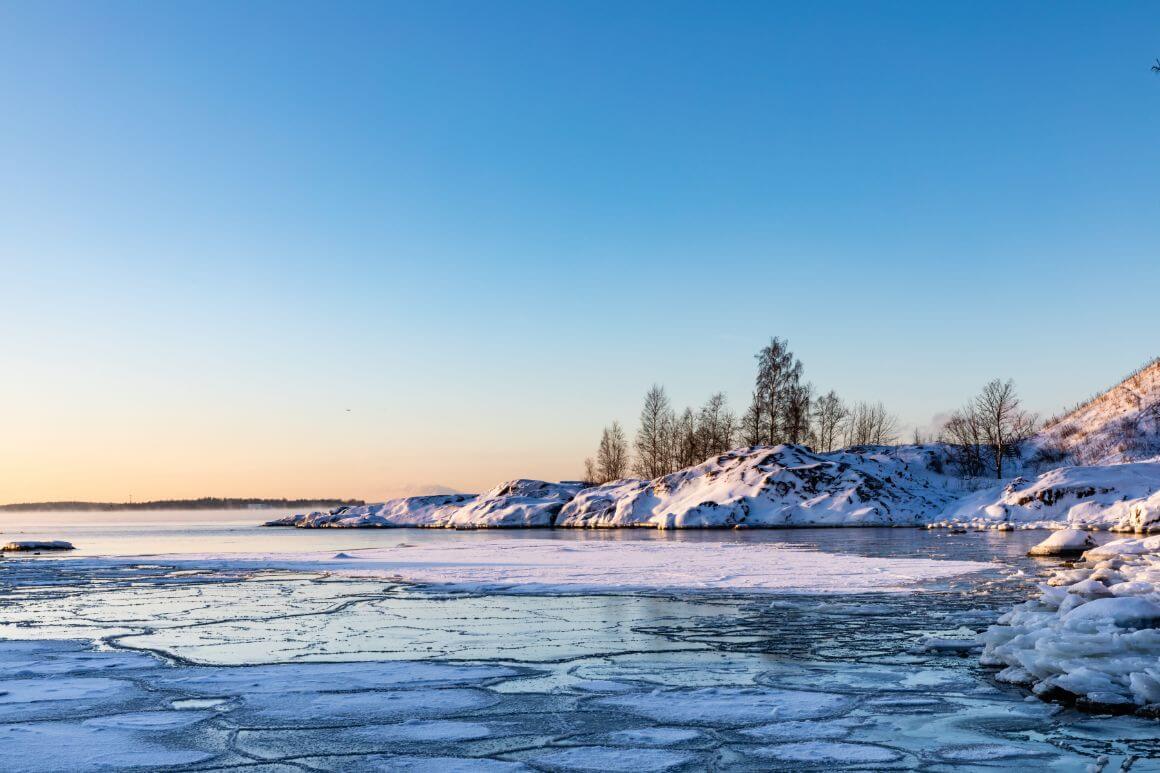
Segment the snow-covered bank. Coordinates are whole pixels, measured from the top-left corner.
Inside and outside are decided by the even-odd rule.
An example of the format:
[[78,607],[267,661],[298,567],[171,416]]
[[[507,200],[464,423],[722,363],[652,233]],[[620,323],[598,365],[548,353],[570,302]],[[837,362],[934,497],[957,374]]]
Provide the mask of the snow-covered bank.
[[1027,686],[1044,699],[1076,700],[1078,706],[1099,710],[1135,711],[1160,719],[1160,536],[1143,539],[1118,540],[1088,551],[1077,567],[1059,570],[1041,587],[1042,595],[1011,610],[984,634],[985,649],[981,659],[984,664],[1005,667],[997,676],[998,680]]
[[343,553],[251,554],[214,554],[118,559],[91,559],[97,563],[132,563],[143,560],[181,567],[217,569],[250,569],[263,568],[330,572],[343,575],[380,578],[470,590],[500,590],[523,593],[614,593],[628,591],[729,591],[831,593],[914,590],[917,583],[948,578],[989,568],[988,563],[907,558],[876,558],[815,552],[771,543],[753,544],[700,542],[606,541],[581,542],[544,539],[501,540],[479,537],[449,545],[399,545]]
[[585,490],[563,508],[556,525],[572,527],[607,527],[642,526],[661,528],[825,526],[913,526],[922,524],[961,493],[942,473],[944,458],[938,448],[930,446],[866,447],[820,455],[798,445],[739,449],[707,460],[699,465],[650,481],[619,481]]
[[1054,468],[1030,480],[1022,477],[975,491],[947,472],[947,446],[931,444],[891,447],[863,447],[822,454],[796,445],[742,448],[651,481],[626,479],[597,486],[576,482],[554,483],[523,479],[506,482],[479,496],[462,494],[411,497],[370,505],[288,516],[265,525],[307,528],[358,528],[413,527],[468,529],[528,527],[602,528],[641,527],[662,529],[839,526],[961,526],[992,529],[1071,528],[1143,532],[1160,531],[1160,461]]
[[1062,467],[1048,471],[1031,480],[1019,477],[1004,486],[991,487],[967,496],[952,505],[936,523],[940,525],[969,525],[980,529],[1007,523],[1016,528],[1070,528],[1144,532],[1160,530],[1160,462],[1153,461],[1097,466]]

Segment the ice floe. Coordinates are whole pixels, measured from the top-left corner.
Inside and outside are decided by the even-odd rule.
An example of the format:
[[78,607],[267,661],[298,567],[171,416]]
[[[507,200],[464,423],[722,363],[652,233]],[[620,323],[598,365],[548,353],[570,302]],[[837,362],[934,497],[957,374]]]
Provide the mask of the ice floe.
[[18,541],[11,541],[0,547],[0,552],[19,552],[42,551],[66,551],[75,549],[74,545],[69,542],[61,540],[20,540]]

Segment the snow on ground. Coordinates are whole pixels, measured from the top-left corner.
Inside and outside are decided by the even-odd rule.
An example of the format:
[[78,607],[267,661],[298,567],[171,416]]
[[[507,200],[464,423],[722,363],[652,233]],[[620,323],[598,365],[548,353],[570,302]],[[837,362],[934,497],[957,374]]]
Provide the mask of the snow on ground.
[[1160,717],[1160,536],[1141,539],[1118,540],[1088,551],[1076,568],[1060,569],[1041,587],[1042,595],[1011,610],[984,634],[983,664],[1006,667],[996,677],[1001,681],[1027,685],[1040,697],[1074,699],[1090,708],[1132,711]]
[[1076,466],[1053,469],[1031,480],[1020,477],[1006,484],[979,491],[960,500],[946,510],[934,525],[960,524],[983,528],[1008,524],[1017,528],[1051,528],[1110,529],[1124,531],[1160,530],[1160,461],[1093,466]]
[[[331,553],[187,555],[147,558],[151,562],[163,561],[167,565],[219,569],[273,568],[332,572],[338,574],[392,579],[421,584],[438,584],[464,590],[501,589],[526,593],[563,592],[617,592],[631,590],[667,590],[837,593],[910,590],[918,582],[941,579],[988,568],[988,564],[970,561],[949,561],[914,558],[878,558],[823,553],[768,543],[661,542],[650,540],[584,542],[543,539],[496,540],[474,539],[450,545],[400,545],[347,552],[339,557]],[[133,563],[144,558],[91,559],[93,562]]]

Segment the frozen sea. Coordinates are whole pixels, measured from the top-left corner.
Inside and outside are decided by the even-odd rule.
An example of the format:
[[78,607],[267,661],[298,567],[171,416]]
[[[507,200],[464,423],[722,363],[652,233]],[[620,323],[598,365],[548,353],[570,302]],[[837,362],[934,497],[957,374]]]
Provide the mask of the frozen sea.
[[[282,512],[0,514],[3,539],[68,539],[81,548],[70,557],[34,556],[0,560],[0,735],[3,770],[240,770],[601,771],[842,769],[1160,771],[1160,722],[1138,718],[1087,715],[1028,698],[1023,690],[997,684],[968,648],[975,634],[1034,590],[1034,581],[1058,562],[1023,556],[1043,532],[952,533],[911,529],[813,529],[743,532],[331,530],[261,529],[255,525]],[[581,585],[558,582],[580,565],[597,567]],[[621,560],[648,566],[637,575],[612,570]],[[444,581],[470,573],[471,584]]]

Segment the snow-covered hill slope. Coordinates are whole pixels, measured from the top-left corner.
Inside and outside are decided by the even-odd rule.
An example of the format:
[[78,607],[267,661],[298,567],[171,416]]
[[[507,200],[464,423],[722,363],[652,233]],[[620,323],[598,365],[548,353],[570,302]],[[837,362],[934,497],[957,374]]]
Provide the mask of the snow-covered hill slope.
[[1007,523],[1016,528],[1057,528],[1064,525],[1073,528],[1131,531],[1160,531],[1160,462],[1138,462],[1097,466],[1072,466],[1053,469],[1031,480],[1019,477],[1007,484],[988,488],[967,496],[952,505],[933,525],[967,525],[978,528],[988,528]]
[[866,447],[819,455],[802,446],[782,445],[774,447],[759,446],[736,450],[652,481],[623,480],[584,490],[562,509],[556,525],[567,527],[614,527],[633,526],[662,528],[826,526],[911,526],[923,524],[961,493],[943,473],[946,452],[939,446]]
[[1160,455],[1160,358],[1157,358],[1112,388],[1088,401],[1061,418],[1052,422],[1030,440],[1027,457],[1032,463],[1046,464],[1061,463],[1087,465],[1137,461]]

